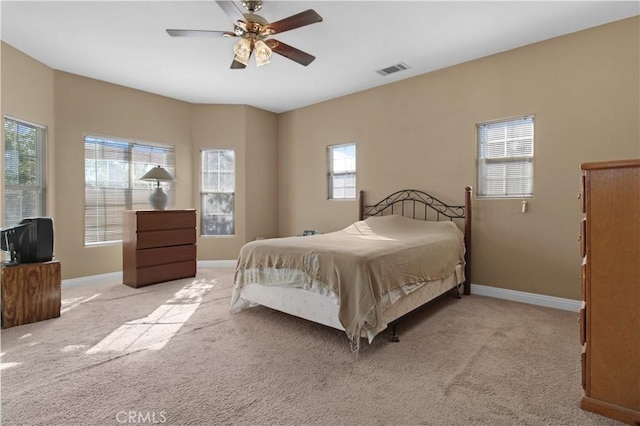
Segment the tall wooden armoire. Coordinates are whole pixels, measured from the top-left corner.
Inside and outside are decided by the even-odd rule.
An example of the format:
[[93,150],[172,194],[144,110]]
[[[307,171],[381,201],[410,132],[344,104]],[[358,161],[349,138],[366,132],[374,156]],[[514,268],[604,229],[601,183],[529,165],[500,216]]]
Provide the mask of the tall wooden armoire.
[[581,197],[582,211],[587,214],[581,225],[581,250],[584,257],[582,269],[582,285],[583,307],[580,313],[580,335],[583,346],[582,361],[582,384],[585,392],[580,405],[584,409],[634,425],[640,425],[640,159],[582,164],[583,178]]

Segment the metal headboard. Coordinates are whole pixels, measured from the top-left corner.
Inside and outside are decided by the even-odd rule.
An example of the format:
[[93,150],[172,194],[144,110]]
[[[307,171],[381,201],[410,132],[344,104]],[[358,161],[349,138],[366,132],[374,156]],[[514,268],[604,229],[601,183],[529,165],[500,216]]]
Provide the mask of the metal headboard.
[[[395,192],[374,205],[363,205],[360,220],[372,216],[378,216],[388,214],[396,214],[409,217],[416,219],[430,220],[429,211],[436,215],[435,220],[441,220],[441,215],[451,220],[465,217],[465,205],[448,205],[427,193],[418,190],[410,189]],[[360,200],[363,200],[363,191],[360,191]]]
[[[465,189],[465,205],[450,205],[445,203],[425,192],[412,189],[400,190],[371,205],[365,205],[364,191],[359,191],[359,220],[363,220],[367,217],[395,214],[425,220],[445,220],[464,219],[465,265],[466,280],[464,284],[464,294],[470,294],[471,260],[471,202],[472,188],[468,185]],[[417,218],[415,214],[425,212]]]

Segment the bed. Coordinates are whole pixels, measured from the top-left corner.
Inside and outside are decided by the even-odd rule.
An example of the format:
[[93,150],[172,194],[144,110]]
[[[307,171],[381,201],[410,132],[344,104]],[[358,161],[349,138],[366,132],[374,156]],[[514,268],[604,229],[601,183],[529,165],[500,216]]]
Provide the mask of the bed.
[[398,191],[373,204],[366,204],[364,191],[359,192],[359,220],[346,228],[331,233],[260,240],[247,243],[241,249],[236,267],[230,310],[236,313],[257,305],[264,306],[344,331],[355,350],[359,348],[361,336],[370,341],[389,326],[393,328],[393,341],[398,341],[396,324],[409,314],[448,292],[454,293],[458,298],[463,294],[470,294],[471,224],[471,186],[465,189],[465,205],[449,205],[422,191],[409,189]]

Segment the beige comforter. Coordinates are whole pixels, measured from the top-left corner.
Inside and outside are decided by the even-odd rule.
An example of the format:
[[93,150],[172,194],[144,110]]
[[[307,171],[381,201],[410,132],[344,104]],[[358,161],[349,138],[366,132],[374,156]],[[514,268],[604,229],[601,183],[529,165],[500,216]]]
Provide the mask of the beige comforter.
[[[238,272],[243,270],[284,269],[303,271],[307,279],[324,284],[337,296],[339,303],[339,319],[351,340],[355,342],[363,326],[376,331],[383,316],[379,302],[384,294],[395,288],[408,284],[445,278],[454,272],[457,264],[464,264],[464,249],[463,234],[453,222],[437,222],[421,221],[394,215],[393,216],[373,217],[355,223],[340,231],[312,236],[280,238],[250,242],[242,247],[238,261],[231,307],[238,301],[243,283]],[[363,325],[363,318],[368,318],[369,323]]]

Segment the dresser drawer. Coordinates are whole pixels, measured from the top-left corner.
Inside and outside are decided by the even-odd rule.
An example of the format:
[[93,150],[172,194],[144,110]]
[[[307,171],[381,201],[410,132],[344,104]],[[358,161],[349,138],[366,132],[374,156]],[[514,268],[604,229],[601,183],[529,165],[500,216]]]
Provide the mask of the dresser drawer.
[[583,257],[586,255],[586,250],[587,228],[587,222],[586,218],[582,220],[580,226],[580,234],[579,238],[580,246],[580,256]]
[[583,258],[583,263],[581,267],[581,272],[580,276],[581,280],[581,290],[582,300],[586,302],[587,298],[587,270],[586,259]]
[[137,222],[136,227],[138,232],[187,228],[196,228],[196,218],[195,211],[137,211],[136,214]]
[[580,344],[583,345],[585,344],[587,339],[586,330],[587,330],[586,325],[586,303],[582,301],[582,306],[579,312],[579,317],[580,339]]
[[588,370],[587,361],[586,346],[582,347],[581,357],[582,375],[581,379],[581,383],[583,390],[587,391],[587,378]]
[[154,248],[139,250],[136,253],[136,267],[141,268],[152,266],[189,260],[192,260],[196,258],[196,245],[190,245],[176,246],[170,247]]
[[138,268],[135,272],[136,276],[136,281],[134,287],[139,287],[162,282],[196,276],[196,259],[192,260],[142,268]]
[[586,201],[585,182],[586,177],[583,173],[581,176],[581,183],[580,192],[578,196],[578,197],[580,201],[580,210],[582,213],[586,213]]
[[137,232],[137,249],[143,249],[159,247],[184,245],[191,244],[195,244],[196,240],[196,235],[195,228],[191,229],[176,229],[160,231]]

